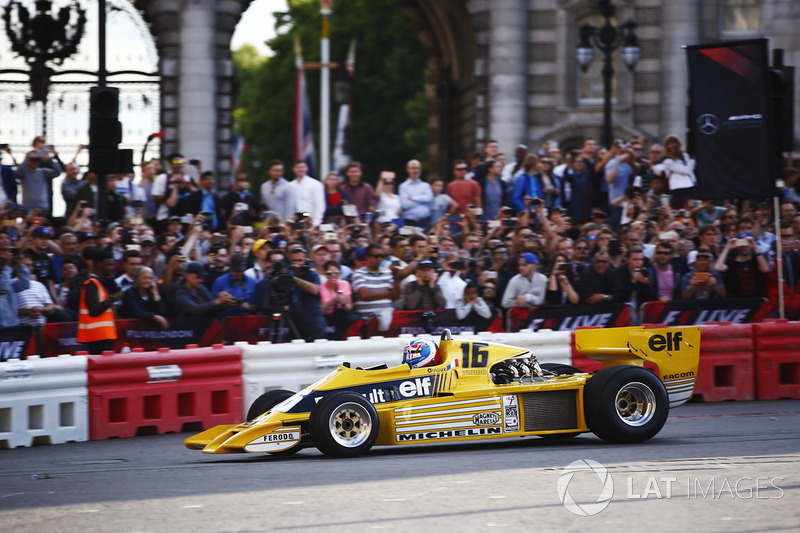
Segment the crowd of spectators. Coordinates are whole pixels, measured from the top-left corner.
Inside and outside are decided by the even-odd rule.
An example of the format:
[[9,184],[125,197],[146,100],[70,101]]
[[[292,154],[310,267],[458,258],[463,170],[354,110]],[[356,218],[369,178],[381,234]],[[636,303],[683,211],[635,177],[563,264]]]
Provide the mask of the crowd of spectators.
[[[551,140],[535,151],[519,144],[508,159],[496,141],[487,141],[484,151],[452,163],[452,176],[424,176],[421,161],[410,159],[404,172],[382,171],[372,185],[357,161],[321,179],[308,175],[307,163],[272,161],[258,190],[244,172],[237,173],[230,188],[221,192],[216,175],[178,153],[144,163],[136,175],[108,175],[106,190],[99,190],[97,175],[82,171],[74,159],[64,165],[55,149],[38,136],[20,163],[5,144],[1,146],[0,233],[0,327],[108,317],[139,318],[167,329],[170,316],[234,317],[245,314],[282,315],[302,339],[340,338],[354,320],[375,317],[380,331],[390,328],[394,310],[455,310],[456,320],[490,321],[499,316],[524,316],[541,307],[644,302],[757,296],[777,301],[777,240],[782,241],[784,287],[788,296],[797,293],[800,277],[800,180],[791,164],[784,169],[779,228],[765,199],[707,202],[695,196],[694,162],[673,134],[660,143],[645,144],[642,139],[617,139],[607,148],[587,137],[580,146],[562,148]],[[67,208],[64,217],[52,217],[52,195],[61,195]],[[108,207],[106,220],[98,220],[97,209],[102,194]],[[51,190],[52,179],[63,174],[60,190]]]

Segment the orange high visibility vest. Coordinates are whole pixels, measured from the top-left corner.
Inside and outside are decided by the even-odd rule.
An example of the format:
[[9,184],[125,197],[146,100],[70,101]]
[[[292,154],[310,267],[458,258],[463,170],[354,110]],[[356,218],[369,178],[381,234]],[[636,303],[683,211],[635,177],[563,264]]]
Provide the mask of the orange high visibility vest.
[[85,282],[81,293],[79,305],[79,315],[77,337],[77,341],[81,343],[86,343],[105,340],[117,339],[117,333],[115,325],[113,312],[110,308],[105,311],[96,317],[92,317],[89,313],[85,298],[85,289],[88,284],[93,283],[97,286],[100,301],[108,299],[108,295],[101,283],[95,278],[91,278]]

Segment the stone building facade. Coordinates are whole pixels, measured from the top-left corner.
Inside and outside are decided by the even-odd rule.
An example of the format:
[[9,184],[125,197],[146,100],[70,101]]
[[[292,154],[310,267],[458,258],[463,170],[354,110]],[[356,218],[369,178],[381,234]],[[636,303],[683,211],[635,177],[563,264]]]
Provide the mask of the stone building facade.
[[[565,144],[579,143],[584,136],[602,137],[602,99],[598,93],[599,52],[588,75],[580,74],[575,55],[579,23],[598,21],[596,0],[398,0],[418,29],[428,57],[431,140],[429,156],[433,167],[448,176],[449,161],[480,148],[487,139],[498,139],[502,150],[510,153],[521,142],[533,149],[549,138]],[[653,143],[672,131],[684,136],[688,78],[683,45],[769,36],[771,48],[784,48],[786,64],[800,66],[800,3],[796,0],[615,0],[618,23],[634,19],[642,55],[633,73],[617,60],[613,104],[613,134],[624,136],[641,135]],[[150,25],[159,50],[162,93],[163,152],[177,150],[194,154],[214,154],[219,175],[229,174],[232,98],[232,62],[229,44],[236,24],[251,0],[134,0]],[[795,138],[800,138],[800,119],[795,123]]]

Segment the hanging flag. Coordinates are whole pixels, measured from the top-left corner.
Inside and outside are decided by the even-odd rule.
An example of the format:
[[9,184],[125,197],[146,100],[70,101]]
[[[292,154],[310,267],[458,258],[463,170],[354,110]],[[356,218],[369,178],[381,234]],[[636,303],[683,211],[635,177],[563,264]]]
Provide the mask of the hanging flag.
[[307,95],[304,70],[299,42],[299,40],[295,38],[296,66],[296,77],[295,120],[295,159],[301,159],[305,161],[309,168],[308,175],[317,178],[314,153],[314,145],[312,129],[310,107]]
[[243,171],[244,167],[242,156],[245,151],[249,149],[243,137],[232,133],[231,142],[231,168],[233,172],[238,172]]
[[690,87],[689,125],[693,138],[696,161],[697,196],[702,199],[762,198],[773,196],[778,170],[774,147],[774,131],[769,100],[769,70],[767,56],[767,39],[758,39],[720,44],[687,46]]

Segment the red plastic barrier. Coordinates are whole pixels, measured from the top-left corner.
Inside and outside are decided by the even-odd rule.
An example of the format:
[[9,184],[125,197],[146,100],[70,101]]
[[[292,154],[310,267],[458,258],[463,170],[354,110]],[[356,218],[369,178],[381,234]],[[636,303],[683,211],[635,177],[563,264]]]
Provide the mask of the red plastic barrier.
[[180,350],[160,349],[156,352],[139,352],[94,356],[89,356],[88,365],[89,417],[90,439],[95,440],[117,437],[129,437],[142,434],[158,434],[183,431],[197,431],[221,424],[242,422],[242,353],[240,347],[216,345],[211,347]]
[[769,400],[789,398],[796,399],[800,398],[800,322],[790,322],[786,320],[778,320],[754,325],[755,345],[755,361],[757,380],[756,384],[757,396],[758,400]]
[[731,400],[745,401],[755,399],[754,381],[753,324],[732,324],[728,322],[711,322],[701,326],[700,358],[697,379],[694,392],[694,399],[705,402],[715,402]]

